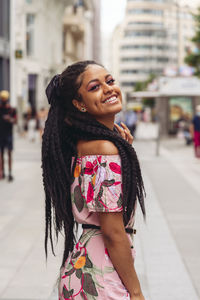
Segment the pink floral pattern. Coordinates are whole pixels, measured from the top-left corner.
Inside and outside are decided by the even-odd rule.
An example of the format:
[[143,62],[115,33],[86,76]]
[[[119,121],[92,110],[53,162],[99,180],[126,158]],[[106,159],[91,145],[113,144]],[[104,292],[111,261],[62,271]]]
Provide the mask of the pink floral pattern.
[[[78,159],[77,164],[75,170],[77,170],[77,166],[82,168],[81,169],[79,177],[75,176],[75,180],[71,188],[73,203],[75,205],[74,210],[75,212],[75,206],[78,210],[81,214],[80,205],[81,200],[84,204],[81,209],[87,208],[89,212],[119,212],[123,210],[122,205],[122,194],[121,171],[121,160],[118,155],[114,156],[115,160],[113,162],[113,156],[94,156],[90,156],[84,157]],[[80,192],[78,195],[78,189]]]
[[88,187],[87,194],[87,198],[86,202],[89,203],[93,200],[94,193],[93,186],[91,182],[89,182]]
[[121,166],[116,163],[112,162],[109,164],[110,169],[115,173],[120,174],[121,174]]
[[[102,299],[125,300],[131,299],[121,281],[111,262],[108,251],[105,247],[102,236],[101,231],[94,229],[88,229],[83,232],[73,251],[69,256],[64,267],[61,271],[59,289],[59,300],[79,300],[83,299],[90,300]],[[123,197],[122,192],[121,167],[121,160],[119,155],[91,155],[78,158],[75,168],[74,175],[74,181],[71,186],[72,207],[74,216],[78,223],[87,224],[93,224],[99,226],[99,222],[97,212],[119,212],[123,211],[122,202]],[[133,260],[135,256],[135,251],[133,247],[133,236],[128,235],[130,242],[130,246],[132,249]],[[133,216],[128,226],[133,226],[134,222],[134,216]]]

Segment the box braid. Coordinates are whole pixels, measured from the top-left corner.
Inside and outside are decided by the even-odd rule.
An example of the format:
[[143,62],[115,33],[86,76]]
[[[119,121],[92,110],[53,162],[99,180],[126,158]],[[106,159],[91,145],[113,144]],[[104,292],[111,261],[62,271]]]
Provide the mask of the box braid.
[[[64,264],[75,243],[74,230],[75,221],[73,216],[70,191],[70,187],[73,181],[73,174],[78,156],[76,145],[79,140],[108,140],[114,143],[118,149],[122,165],[123,199],[123,212],[124,224],[127,225],[131,217],[134,212],[135,204],[138,198],[144,217],[145,217],[144,193],[144,187],[140,167],[135,150],[129,143],[122,138],[116,130],[111,130],[97,121],[88,113],[81,113],[72,103],[73,99],[81,100],[81,96],[77,92],[81,85],[83,73],[89,65],[95,64],[100,65],[93,61],[82,61],[67,67],[62,74],[53,77],[46,90],[48,100],[51,106],[49,112],[44,131],[42,145],[42,158],[43,180],[45,195],[46,228],[45,233],[45,250],[47,258],[47,250],[48,238],[50,240],[52,251],[55,256],[52,235],[52,222],[53,220],[57,239],[59,232],[64,231],[65,241],[65,245],[62,266]],[[75,157],[74,163],[71,168],[72,157]]]

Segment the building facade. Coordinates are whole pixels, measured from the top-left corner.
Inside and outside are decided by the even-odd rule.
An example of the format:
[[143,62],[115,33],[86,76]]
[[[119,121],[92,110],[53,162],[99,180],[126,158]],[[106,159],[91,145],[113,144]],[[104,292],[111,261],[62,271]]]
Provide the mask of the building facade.
[[62,22],[64,10],[67,4],[71,4],[73,0],[61,0],[63,1],[47,0],[42,1],[36,0],[16,0],[14,10],[14,26],[13,30],[14,34],[14,54],[15,58],[13,71],[15,75],[12,83],[15,94],[11,103],[18,108],[19,120],[22,120],[22,115],[29,107],[36,111],[47,103],[45,93],[45,89],[50,78],[56,73],[63,69],[62,60],[62,34],[63,24]]
[[101,44],[101,0],[93,0],[93,26],[92,24],[93,30],[92,38],[93,42],[93,58],[95,61],[100,62],[102,61]]
[[100,1],[92,0],[75,1],[73,5],[66,7],[65,12],[64,18],[63,41],[63,62],[67,65],[76,61],[87,59],[91,60],[92,59],[99,61],[101,60],[100,46],[101,42],[100,33]]
[[60,1],[52,0],[46,0],[42,1],[36,0],[15,0],[14,14],[14,47],[13,51],[15,56],[13,71],[17,76],[13,76],[13,88],[15,91],[12,104],[18,108],[19,120],[22,120],[22,115],[29,107],[36,111],[47,104],[45,89],[50,79],[54,74],[59,73],[69,64],[80,59],[90,59],[97,58],[99,54],[98,50],[94,46],[94,28],[98,31],[98,26],[100,26],[98,11],[96,8],[97,1],[85,0],[64,0]]
[[4,89],[9,91],[10,87],[10,0],[0,0],[0,90]]
[[154,74],[158,76],[162,75],[167,69],[174,70],[178,70],[184,63],[184,59],[186,52],[191,46],[190,40],[194,33],[194,22],[192,17],[191,10],[188,6],[184,7],[172,0],[127,0],[126,14],[123,23],[117,27],[113,36],[113,72],[115,77],[119,79],[120,85],[123,91],[127,93],[133,91],[136,82],[144,81],[148,78],[150,74]]

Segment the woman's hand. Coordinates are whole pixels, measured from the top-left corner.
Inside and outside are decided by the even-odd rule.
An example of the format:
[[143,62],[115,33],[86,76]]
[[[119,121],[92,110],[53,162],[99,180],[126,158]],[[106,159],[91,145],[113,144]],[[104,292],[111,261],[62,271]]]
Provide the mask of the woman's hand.
[[123,139],[125,139],[128,143],[132,145],[134,139],[130,131],[126,125],[122,122],[121,121],[121,126],[123,127],[118,126],[120,125],[114,124],[115,127],[118,131]]

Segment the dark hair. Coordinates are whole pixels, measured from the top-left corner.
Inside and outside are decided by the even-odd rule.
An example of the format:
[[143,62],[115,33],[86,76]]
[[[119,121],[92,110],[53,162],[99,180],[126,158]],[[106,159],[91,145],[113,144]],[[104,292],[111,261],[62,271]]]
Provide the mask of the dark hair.
[[[136,200],[138,199],[144,216],[145,216],[144,195],[144,187],[139,164],[136,153],[133,147],[119,135],[117,131],[111,130],[97,121],[90,114],[80,112],[72,103],[73,98],[79,100],[78,90],[81,85],[81,74],[85,71],[88,66],[93,64],[100,65],[94,61],[81,61],[67,67],[62,74],[53,77],[46,90],[48,100],[51,106],[45,126],[42,145],[42,158],[43,180],[46,202],[46,220],[45,243],[45,251],[47,257],[47,249],[48,239],[49,237],[53,254],[54,252],[52,233],[52,222],[53,220],[57,239],[58,233],[64,231],[65,239],[65,246],[62,266],[64,264],[75,243],[74,230],[75,221],[72,212],[72,208],[70,190],[71,183],[73,182],[73,173],[77,158],[77,152],[76,145],[79,140],[108,140],[114,143],[118,149],[122,164],[123,198],[123,212],[124,224],[127,225],[134,210]],[[75,158],[73,166],[71,167],[73,155]]]

